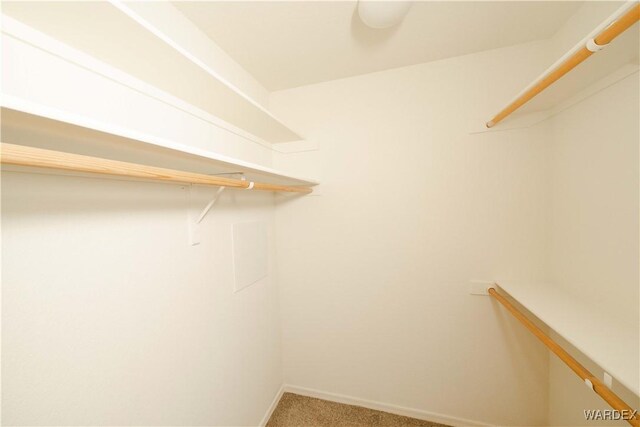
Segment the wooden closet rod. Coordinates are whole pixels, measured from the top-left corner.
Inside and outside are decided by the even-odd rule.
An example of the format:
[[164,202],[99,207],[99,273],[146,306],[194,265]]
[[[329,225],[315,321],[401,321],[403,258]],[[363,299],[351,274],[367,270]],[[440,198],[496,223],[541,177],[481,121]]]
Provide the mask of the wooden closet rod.
[[588,385],[610,405],[613,409],[621,411],[629,417],[626,421],[634,427],[640,426],[640,416],[634,413],[634,410],[576,360],[557,343],[547,335],[504,297],[497,292],[493,287],[488,289],[489,294],[499,302],[518,320],[528,329],[547,347],[554,353],[567,365]]
[[592,39],[595,45],[589,43],[573,54],[542,78],[530,88],[523,93],[514,101],[493,117],[490,121],[486,123],[486,127],[490,128],[494,126],[530,100],[588,58],[594,53],[602,47],[606,45],[638,21],[640,17],[640,4],[636,3],[636,5],[630,9],[618,19]]
[[[2,164],[47,168],[110,175],[193,184],[199,184],[221,186],[232,188],[247,189],[251,186],[251,182],[242,180],[156,167],[101,158],[43,149],[4,143],[0,143],[0,156]],[[257,190],[280,192],[311,193],[312,189],[308,187],[287,186],[255,182],[251,188]]]

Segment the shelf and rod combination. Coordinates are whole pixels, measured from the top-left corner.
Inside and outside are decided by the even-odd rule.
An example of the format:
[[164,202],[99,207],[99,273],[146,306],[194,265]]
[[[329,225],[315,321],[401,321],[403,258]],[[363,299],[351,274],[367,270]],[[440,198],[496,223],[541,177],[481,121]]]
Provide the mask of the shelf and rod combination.
[[248,189],[277,192],[304,193],[312,193],[312,188],[303,186],[287,186],[214,176],[203,174],[157,167],[120,161],[24,146],[5,143],[0,143],[1,164],[45,168],[125,177],[191,184],[198,184],[240,189]]
[[640,427],[640,415],[634,410],[610,389],[574,358],[556,342],[546,334],[503,296],[498,293],[494,287],[488,288],[488,293],[501,304],[521,323],[530,331],[548,348],[555,354],[581,378],[593,391],[604,399],[612,408],[621,412],[626,418],[625,420],[631,425],[635,427]]
[[630,8],[619,10],[620,14],[614,18],[613,22],[586,42],[582,47],[574,52],[570,52],[566,58],[562,58],[548,70],[530,86],[524,89],[522,93],[513,101],[486,123],[486,128],[491,128],[503,120],[551,85],[588,58],[594,53],[600,50],[634,24],[640,19],[640,4],[636,2],[632,2],[636,4]]

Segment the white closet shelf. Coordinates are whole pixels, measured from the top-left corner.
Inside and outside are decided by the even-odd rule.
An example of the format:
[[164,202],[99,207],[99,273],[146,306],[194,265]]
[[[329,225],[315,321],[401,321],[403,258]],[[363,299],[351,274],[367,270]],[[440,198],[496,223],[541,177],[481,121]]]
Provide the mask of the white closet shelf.
[[[594,91],[601,89],[638,70],[640,45],[639,28],[637,21],[638,9],[637,2],[628,2],[591,32],[529,84],[507,104],[505,108],[490,121],[501,120],[509,116],[510,121],[529,115],[546,112],[550,115],[560,111]],[[599,51],[590,44],[593,39],[611,26],[610,24],[624,18],[633,23]],[[576,66],[545,88],[531,95],[531,91],[537,90],[544,81],[552,80],[552,76],[571,66]],[[583,63],[574,64],[575,56],[592,49],[596,50],[594,54],[586,58]],[[524,98],[529,99],[519,106],[514,106]],[[495,129],[501,129],[498,124]]]
[[[188,44],[184,41],[179,42],[137,14],[126,3],[114,2],[54,2],[34,8],[28,5],[14,4],[2,16],[2,34],[36,47],[50,54],[165,102],[178,108],[186,108],[191,113],[205,118],[228,130],[265,144],[299,141],[304,139],[273,114],[260,101],[228,81],[196,55],[190,52]],[[178,75],[182,78],[169,81],[156,71],[158,67],[163,67],[165,74]],[[144,51],[145,61],[131,61]],[[69,26],[83,29],[84,34],[68,30]],[[97,34],[109,34],[109,37],[98,37]],[[191,84],[180,84],[181,80]]]
[[[1,110],[2,118],[2,142],[127,162],[210,175],[234,175],[229,177],[245,176],[246,180],[286,186],[314,186],[319,183],[311,179],[294,176],[265,166],[244,161],[203,149],[101,123],[78,116],[31,105],[27,109],[19,110],[7,107],[6,97]],[[2,168],[9,171],[18,166],[6,166]]]
[[640,383],[639,334],[637,321],[629,323],[606,314],[596,305],[590,304],[566,290],[548,283],[533,283],[506,281],[498,281],[497,285],[564,339],[575,347],[628,389],[640,396]]

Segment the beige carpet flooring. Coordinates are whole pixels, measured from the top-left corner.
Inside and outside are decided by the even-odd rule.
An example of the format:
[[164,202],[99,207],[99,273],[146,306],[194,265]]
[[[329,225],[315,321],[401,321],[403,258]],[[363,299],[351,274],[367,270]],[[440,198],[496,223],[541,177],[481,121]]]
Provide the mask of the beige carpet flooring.
[[302,396],[290,393],[284,393],[266,427],[301,427],[305,426],[322,427],[358,427],[362,426],[397,427],[449,427],[444,425],[388,413],[356,406],[337,403],[319,399]]

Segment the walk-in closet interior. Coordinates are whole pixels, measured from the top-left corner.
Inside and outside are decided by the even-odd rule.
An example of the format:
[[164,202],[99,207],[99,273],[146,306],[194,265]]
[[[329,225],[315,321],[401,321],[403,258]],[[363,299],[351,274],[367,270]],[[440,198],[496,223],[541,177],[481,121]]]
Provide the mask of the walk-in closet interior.
[[640,426],[640,60],[639,1],[1,1],[1,421],[4,426],[266,426],[271,427],[438,426]]

